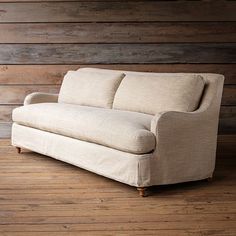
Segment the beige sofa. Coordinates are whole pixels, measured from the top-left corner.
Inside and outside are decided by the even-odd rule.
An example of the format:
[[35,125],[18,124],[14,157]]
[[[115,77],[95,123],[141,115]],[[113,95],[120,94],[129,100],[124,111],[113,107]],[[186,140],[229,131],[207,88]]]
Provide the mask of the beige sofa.
[[140,195],[144,196],[146,187],[154,185],[171,184],[210,178],[214,172],[219,111],[220,107],[224,77],[218,74],[166,73],[147,73],[86,68],[75,71],[69,71],[64,78],[59,94],[32,93],[25,98],[24,105],[13,110],[12,145],[17,146],[19,153],[21,148],[26,148],[31,150],[77,166],[118,181],[138,187]]

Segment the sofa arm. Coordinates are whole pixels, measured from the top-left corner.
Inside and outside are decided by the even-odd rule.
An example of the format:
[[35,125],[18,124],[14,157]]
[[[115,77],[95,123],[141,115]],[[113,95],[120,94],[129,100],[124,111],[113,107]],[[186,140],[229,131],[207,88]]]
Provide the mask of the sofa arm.
[[58,101],[58,94],[43,93],[37,92],[33,92],[35,93],[32,93],[26,96],[24,101],[24,105],[28,105],[38,103],[42,103],[46,102],[55,103]]
[[161,145],[168,149],[175,149],[175,153],[179,150],[186,153],[201,152],[203,154],[216,151],[211,149],[211,148],[215,149],[216,145],[217,137],[219,114],[219,110],[213,110],[209,109],[203,110],[200,109],[193,112],[185,112],[171,111],[163,112],[156,114],[152,121],[151,126],[151,130],[156,136],[157,141],[157,145]]
[[174,183],[207,178],[211,176],[214,170],[215,163],[217,136],[218,122],[218,111],[210,109],[211,110],[199,110],[192,112],[186,112],[168,111],[157,114],[153,119],[151,125],[151,130],[156,136],[156,149],[153,156],[156,158],[156,163],[155,172],[158,173],[160,181],[163,183]]
[[193,112],[189,112],[169,111],[161,112],[155,115],[152,121],[151,126],[151,131],[159,138],[167,133],[169,135],[173,133],[174,137],[181,136],[192,137],[198,134],[198,138],[202,136],[206,138],[212,134],[217,135],[218,118],[219,112],[217,111],[214,112],[206,110],[200,110],[200,109]]

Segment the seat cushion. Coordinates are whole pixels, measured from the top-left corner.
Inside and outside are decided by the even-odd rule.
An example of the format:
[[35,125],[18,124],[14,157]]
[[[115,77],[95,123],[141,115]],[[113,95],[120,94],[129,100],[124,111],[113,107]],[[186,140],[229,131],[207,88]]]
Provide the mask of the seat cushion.
[[187,112],[194,111],[198,107],[202,94],[204,86],[203,78],[199,75],[195,75],[185,74],[187,75],[179,74],[164,73],[162,74],[151,74],[146,73],[143,75],[127,73],[120,85],[116,93],[113,105],[113,108],[117,109],[133,111],[145,113],[150,114],[156,114],[163,111],[183,111]]
[[150,126],[153,116],[134,112],[124,111],[91,107],[59,103],[41,103],[39,104],[34,104],[21,107],[14,109],[13,114],[13,121],[19,124],[46,131],[82,140],[99,144],[126,152],[137,154],[141,154],[148,153],[155,149],[155,135],[150,130]]
[[96,71],[95,69],[91,71],[87,70],[69,71],[65,76],[61,87],[58,99],[58,103],[66,103],[98,107],[107,108],[112,108],[115,93],[121,81],[124,76],[125,75],[121,72],[114,71],[113,73],[106,73],[97,69]]

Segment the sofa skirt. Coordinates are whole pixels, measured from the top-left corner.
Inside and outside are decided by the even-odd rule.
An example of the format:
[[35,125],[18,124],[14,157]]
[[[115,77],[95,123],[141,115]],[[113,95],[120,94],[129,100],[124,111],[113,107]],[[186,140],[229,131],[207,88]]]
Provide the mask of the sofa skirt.
[[12,145],[15,146],[25,148],[33,151],[79,167],[98,174],[132,186],[140,187],[151,186],[151,169],[153,158],[152,153],[148,154],[138,155],[124,152],[97,144],[79,140],[72,138],[48,132],[24,126],[14,123],[12,129]]

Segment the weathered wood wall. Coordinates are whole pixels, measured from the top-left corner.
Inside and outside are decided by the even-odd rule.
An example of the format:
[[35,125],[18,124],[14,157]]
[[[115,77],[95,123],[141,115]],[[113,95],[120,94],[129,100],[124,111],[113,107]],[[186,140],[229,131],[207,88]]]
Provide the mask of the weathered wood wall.
[[57,92],[65,72],[70,69],[76,69],[83,66],[90,66],[141,71],[168,72],[206,72],[221,73],[226,76],[220,119],[220,126],[219,130],[221,134],[236,133],[236,5],[236,1],[174,1],[96,0],[71,1],[37,0],[0,0],[0,136],[9,136],[12,109],[22,104],[25,95],[34,91]]

